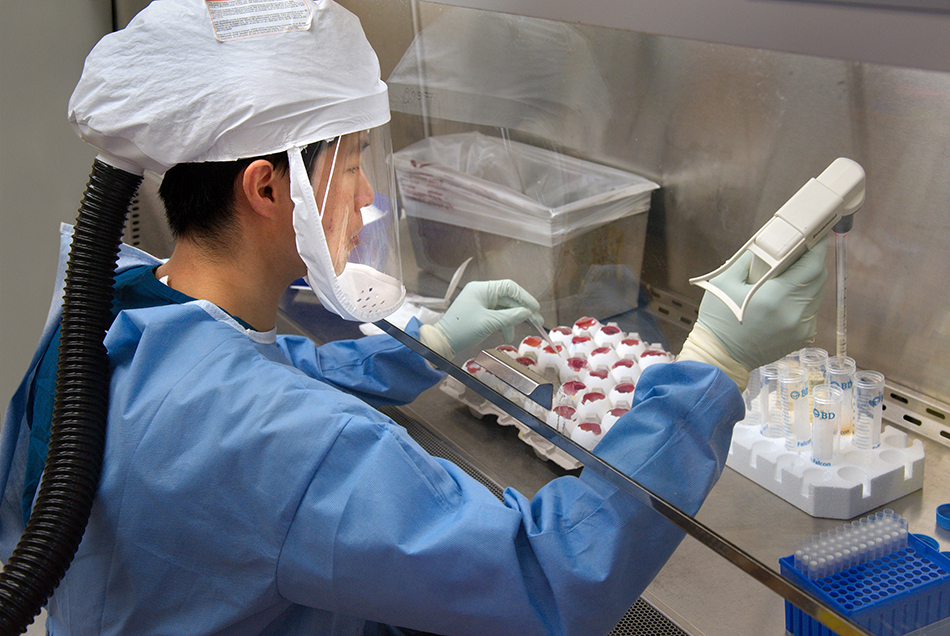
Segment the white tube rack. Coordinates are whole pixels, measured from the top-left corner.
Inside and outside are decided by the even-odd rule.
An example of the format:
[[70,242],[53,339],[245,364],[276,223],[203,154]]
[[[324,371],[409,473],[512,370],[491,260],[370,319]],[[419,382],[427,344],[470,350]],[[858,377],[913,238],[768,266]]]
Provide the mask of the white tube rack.
[[878,449],[864,450],[853,448],[850,435],[842,438],[838,458],[832,466],[825,467],[812,463],[810,451],[799,452],[786,450],[784,438],[770,438],[762,435],[758,422],[751,423],[744,420],[736,425],[726,465],[813,517],[840,519],[851,519],[922,488],[924,473],[924,450],[921,440],[911,440],[907,434],[893,427],[885,426]]

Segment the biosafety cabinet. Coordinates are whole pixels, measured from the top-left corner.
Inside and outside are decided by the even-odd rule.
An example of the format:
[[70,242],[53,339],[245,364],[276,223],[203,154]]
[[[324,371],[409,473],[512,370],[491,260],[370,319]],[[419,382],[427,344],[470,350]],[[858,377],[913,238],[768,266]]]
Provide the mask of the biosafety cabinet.
[[[840,306],[846,307],[846,351],[857,370],[884,375],[879,446],[861,449],[854,435],[842,436],[834,460],[824,467],[762,426],[781,391],[770,391],[767,371],[756,372],[746,397],[747,419],[737,425],[726,471],[693,521],[632,483],[629,490],[687,532],[683,543],[614,633],[721,636],[818,633],[861,634],[950,634],[950,534],[937,510],[950,501],[950,115],[950,3],[941,0],[802,2],[787,0],[648,1],[464,0],[438,3],[403,0],[340,0],[361,18],[389,86],[403,273],[408,291],[408,306],[385,324],[358,326],[333,319],[304,286],[288,290],[282,304],[284,328],[324,341],[389,330],[448,371],[446,380],[406,407],[386,411],[431,450],[457,461],[496,492],[509,485],[531,495],[551,478],[597,467],[595,431],[584,437],[552,413],[570,381],[583,379],[578,369],[542,365],[537,327],[524,323],[508,344],[498,335],[446,362],[398,330],[412,317],[433,322],[468,280],[512,278],[539,298],[547,336],[564,327],[591,338],[590,350],[610,348],[611,363],[633,356],[611,339],[638,340],[642,366],[667,363],[678,353],[697,316],[702,291],[688,282],[719,267],[792,196],[838,157],[851,158],[865,171],[866,198],[850,229],[828,249],[829,273],[814,347],[835,356],[842,347]],[[898,521],[896,543],[868,549],[855,532],[861,524],[882,526],[885,518]],[[864,544],[865,552],[845,558],[820,546],[833,533],[851,548]],[[601,389],[609,408],[622,403],[622,371]]]

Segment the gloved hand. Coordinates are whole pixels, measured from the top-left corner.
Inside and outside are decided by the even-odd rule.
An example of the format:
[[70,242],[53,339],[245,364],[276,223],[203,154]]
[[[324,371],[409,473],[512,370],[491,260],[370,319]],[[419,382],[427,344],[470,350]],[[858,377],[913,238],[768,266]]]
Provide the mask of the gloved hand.
[[505,340],[510,341],[514,335],[514,325],[522,322],[534,315],[539,319],[540,305],[532,296],[511,280],[474,281],[467,284],[436,325],[423,325],[420,329],[420,342],[446,358],[451,359],[459,352],[473,348],[494,332],[501,330]]
[[[828,272],[825,264],[829,240],[825,237],[811,249],[807,251],[781,275],[766,282],[752,298],[747,307],[741,325],[729,308],[711,293],[705,293],[699,309],[699,317],[684,346],[679,359],[704,361],[719,367],[735,380],[741,392],[746,387],[750,371],[814,342],[817,331],[817,313]],[[747,252],[729,268],[712,280],[740,305],[752,286],[747,280],[752,254]]]

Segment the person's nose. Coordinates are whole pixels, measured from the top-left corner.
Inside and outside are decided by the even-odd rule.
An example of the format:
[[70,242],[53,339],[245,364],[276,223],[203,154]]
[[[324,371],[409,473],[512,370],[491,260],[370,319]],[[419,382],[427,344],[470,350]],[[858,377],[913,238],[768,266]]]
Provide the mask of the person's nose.
[[356,207],[359,210],[373,203],[375,197],[375,193],[370,183],[365,174],[360,171],[360,179],[356,195]]

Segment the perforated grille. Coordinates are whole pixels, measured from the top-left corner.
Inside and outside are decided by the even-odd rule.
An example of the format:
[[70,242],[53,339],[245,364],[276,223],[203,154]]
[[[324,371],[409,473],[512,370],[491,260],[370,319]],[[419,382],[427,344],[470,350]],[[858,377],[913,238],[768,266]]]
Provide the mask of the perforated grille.
[[[503,489],[485,476],[478,470],[427,429],[412,419],[407,417],[395,408],[382,408],[382,412],[405,428],[412,438],[431,455],[451,461],[475,479],[484,485],[500,499],[503,493]],[[639,598],[609,636],[689,636],[647,602]]]
[[647,602],[639,598],[609,636],[688,636],[688,635]]

